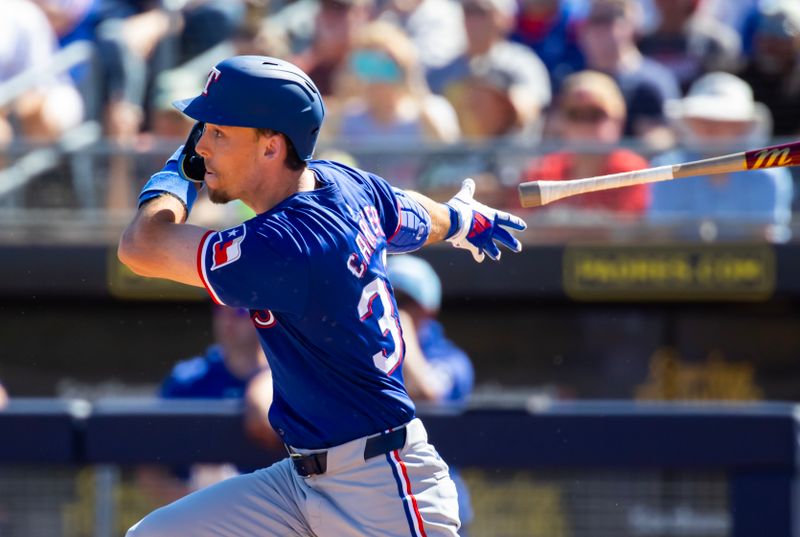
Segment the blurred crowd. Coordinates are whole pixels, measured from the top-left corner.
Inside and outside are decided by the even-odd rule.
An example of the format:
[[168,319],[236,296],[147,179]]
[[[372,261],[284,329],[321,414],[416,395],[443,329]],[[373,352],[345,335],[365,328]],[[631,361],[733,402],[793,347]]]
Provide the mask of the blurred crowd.
[[[464,176],[475,177],[484,201],[516,208],[516,184],[533,179],[570,179],[695,159],[767,145],[774,138],[791,138],[800,133],[800,11],[798,0],[6,0],[0,24],[0,148],[20,138],[32,143],[57,141],[86,119],[100,120],[107,140],[123,154],[151,149],[164,138],[184,138],[192,124],[171,106],[171,101],[194,95],[203,88],[211,65],[234,54],[263,54],[291,60],[309,73],[325,96],[328,113],[321,137],[321,156],[342,159],[383,174],[397,186],[422,189],[434,197],[451,195]],[[773,230],[790,222],[793,198],[792,177],[786,168],[753,173],[706,177],[584,196],[556,203],[551,210],[601,211],[627,219],[732,219]],[[120,158],[109,163],[106,199],[108,208],[131,208],[140,176],[129,160]],[[58,53],[80,40],[92,43],[92,59],[59,70]],[[529,152],[471,151],[461,153],[436,150],[459,144],[496,147],[498,143],[532,148]],[[3,92],[4,83],[30,70],[40,73],[24,92]],[[428,147],[419,159],[380,148]]]

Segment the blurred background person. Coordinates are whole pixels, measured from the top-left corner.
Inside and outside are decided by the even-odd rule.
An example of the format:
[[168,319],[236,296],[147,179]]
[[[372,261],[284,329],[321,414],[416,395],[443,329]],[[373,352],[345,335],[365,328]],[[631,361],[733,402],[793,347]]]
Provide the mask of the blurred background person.
[[[770,168],[655,183],[651,185],[652,198],[649,215],[657,221],[682,219],[692,221],[717,220],[748,226],[744,232],[755,230],[763,237],[765,231],[771,239],[774,233],[784,237],[790,219],[793,190],[791,175],[786,168]],[[770,135],[769,112],[763,104],[754,101],[752,90],[747,83],[732,74],[718,72],[704,75],[692,85],[686,97],[669,103],[668,113],[675,122],[681,144],[679,148],[653,159],[652,166],[670,165],[764,146]],[[710,238],[735,234],[734,225],[709,228]]]
[[[214,305],[212,317],[213,343],[202,356],[197,356],[177,363],[160,387],[159,396],[164,399],[231,399],[243,401],[243,426],[247,434],[261,445],[271,449],[282,448],[282,443],[268,422],[267,413],[272,400],[272,386],[271,373],[249,313],[246,309]],[[138,473],[138,481],[148,496],[162,505],[173,501],[191,492],[251,469],[240,469],[230,464],[195,464],[191,468],[177,467],[173,468],[141,467]]]
[[[356,36],[353,49],[348,58],[348,71],[352,84],[342,93],[338,116],[329,125],[327,137],[354,147],[375,144],[386,146],[394,144],[421,145],[426,142],[452,143],[460,137],[460,131],[457,116],[449,102],[442,97],[429,93],[414,45],[408,36],[398,27],[387,22],[377,21],[366,25]],[[398,186],[408,188],[415,186],[418,162],[405,155],[372,157],[368,154],[358,157],[360,167],[376,169]]]
[[319,0],[318,6],[309,6],[304,15],[314,17],[313,32],[310,38],[310,43],[291,58],[287,58],[308,74],[315,83],[321,94],[326,97],[326,106],[331,109],[335,104],[329,97],[335,93],[335,84],[339,74],[345,68],[348,56],[352,48],[353,40],[358,30],[372,19],[374,5],[372,0]]
[[[442,325],[436,320],[441,304],[441,283],[432,266],[426,261],[418,257],[409,255],[390,256],[387,266],[387,275],[395,292],[405,347],[403,374],[406,389],[414,401],[436,405],[463,406],[468,400],[474,387],[474,372],[472,363],[466,353],[445,337]],[[459,534],[466,537],[473,516],[468,489],[459,474],[451,467],[450,471],[458,492],[459,513],[462,525]]]
[[248,311],[242,308],[232,308],[214,305],[213,309],[212,324],[214,343],[208,347],[204,355],[191,358],[177,363],[169,375],[163,382],[160,389],[160,396],[167,399],[182,398],[242,398],[248,382],[254,375],[268,368],[266,358],[260,348],[258,337]]
[[[484,111],[471,109],[472,103],[465,101],[470,97],[462,85],[473,74],[477,64],[481,64],[486,71],[489,66],[494,66],[510,75],[516,86],[524,87],[529,105],[524,111],[525,115],[523,123],[530,124],[537,120],[542,110],[549,104],[551,97],[550,82],[546,67],[534,52],[524,46],[509,40],[517,10],[516,0],[462,0],[467,45],[465,53],[446,65],[428,72],[428,81],[432,90],[447,97],[460,115],[460,119],[466,119],[461,114],[471,113],[476,116],[484,117]],[[483,138],[487,132],[491,135],[493,129],[480,129],[467,121],[462,121],[462,132],[469,138]]]
[[138,144],[140,133],[151,128],[150,111],[153,81],[159,73],[198,55],[231,36],[243,20],[245,13],[244,0],[199,0],[177,4],[174,10],[167,9],[159,0],[98,0],[97,25],[95,29],[100,83],[100,114],[109,141],[119,150],[113,154],[109,165],[106,207],[112,210],[127,210],[133,206],[131,178],[136,176],[133,159],[129,153]]
[[639,40],[638,44],[642,54],[657,61],[668,68],[674,74],[681,86],[682,90],[686,90],[699,76],[712,71],[737,71],[741,60],[741,37],[735,30],[723,22],[708,15],[699,9],[701,0],[655,0],[658,16],[658,25]]
[[418,52],[420,62],[428,69],[440,67],[450,62],[463,52],[466,42],[463,23],[463,13],[457,0],[388,0],[377,18],[399,25],[409,36]]
[[40,70],[42,75],[36,85],[9,103],[0,103],[0,147],[9,143],[15,134],[35,142],[51,142],[82,121],[84,114],[84,103],[67,73],[51,75],[53,58],[58,46],[54,31],[42,10],[34,3],[28,0],[8,0],[2,4],[2,15],[0,19],[0,84],[28,71]]
[[580,22],[582,15],[573,2],[566,0],[521,0],[514,29],[511,39],[530,47],[544,63],[549,73],[553,92],[557,92],[564,78],[571,73],[582,69],[585,62],[577,41],[577,26]]
[[[33,0],[44,12],[56,35],[59,48],[64,48],[75,42],[82,41],[95,42],[95,28],[98,23],[97,19],[99,2],[95,0]],[[69,73],[75,85],[81,89],[88,109],[86,116],[95,117],[97,111],[93,109],[86,93],[93,97],[95,92],[94,81],[91,76],[91,60],[81,63],[70,69]]]
[[732,2],[729,0],[701,0],[699,9],[703,14],[721,22],[725,25],[733,29],[740,36],[742,45],[742,51],[746,54],[750,53],[751,47],[752,35],[757,17],[758,7],[762,0],[739,0]]
[[[567,146],[567,150],[545,155],[533,161],[523,174],[523,181],[544,180],[568,180],[631,171],[649,167],[646,159],[630,150],[616,147],[621,140],[626,116],[625,100],[615,81],[608,75],[594,71],[581,71],[567,77],[557,98],[547,133]],[[621,214],[640,215],[646,211],[650,198],[648,185],[637,185],[629,187],[591,193],[558,201],[552,206],[611,211]]]
[[446,86],[445,95],[455,108],[465,137],[473,141],[487,142],[499,139],[508,139],[519,136],[532,137],[538,136],[540,128],[540,113],[549,101],[549,93],[546,103],[541,98],[540,86],[548,81],[541,79],[536,81],[517,68],[516,60],[524,62],[524,58],[505,57],[501,55],[488,55],[475,58],[470,62],[468,70],[463,78]]
[[772,2],[763,2],[759,14],[753,39],[753,48],[748,64],[740,76],[752,87],[755,99],[763,103],[770,109],[774,123],[773,134],[777,136],[795,136],[800,133],[800,63],[800,3],[795,0],[777,0]]
[[459,151],[428,155],[422,166],[418,179],[419,187],[434,199],[445,200],[454,194],[464,177],[475,178],[477,195],[488,202],[503,206],[508,202],[506,192],[509,187],[515,187],[519,180],[521,165],[519,151],[502,148],[497,142],[536,141],[540,138],[541,123],[539,116],[541,104],[537,96],[541,84],[536,84],[518,69],[518,64],[501,55],[488,55],[475,58],[469,63],[469,71],[462,80],[449,86],[446,95],[455,108],[464,139],[472,143]]
[[466,52],[444,67],[428,71],[428,80],[432,90],[445,96],[456,110],[463,139],[479,145],[459,154],[431,155],[424,164],[419,180],[421,188],[434,198],[443,200],[455,193],[463,177],[472,176],[476,181],[477,195],[488,203],[505,204],[505,186],[516,184],[519,176],[519,163],[507,154],[492,150],[492,144],[516,139],[537,140],[540,134],[542,113],[551,101],[550,79],[546,68],[540,59],[527,47],[509,40],[517,10],[516,0],[462,0],[467,44]]
[[668,69],[657,62],[644,56],[636,45],[636,33],[640,15],[638,4],[633,0],[592,0],[588,15],[579,32],[579,43],[586,60],[586,68],[609,74],[618,84],[625,99],[627,110],[624,136],[637,138],[647,145],[663,149],[672,145],[673,137],[665,117],[663,108],[665,100],[678,98],[681,94],[676,78]]
[[7,404],[9,399],[8,394],[2,383],[0,381],[0,409],[4,408]]

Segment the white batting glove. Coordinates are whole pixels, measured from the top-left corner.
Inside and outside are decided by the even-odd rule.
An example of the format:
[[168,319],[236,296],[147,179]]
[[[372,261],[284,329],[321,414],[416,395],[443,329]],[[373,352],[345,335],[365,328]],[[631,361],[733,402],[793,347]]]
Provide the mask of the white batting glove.
[[501,252],[496,242],[515,252],[521,251],[522,245],[506,228],[514,230],[524,230],[527,226],[523,220],[511,214],[494,209],[474,200],[475,184],[474,179],[468,178],[463,181],[461,190],[450,200],[445,204],[451,209],[451,218],[454,222],[446,240],[456,247],[469,250],[477,262],[482,262],[485,254],[494,260],[500,260]]

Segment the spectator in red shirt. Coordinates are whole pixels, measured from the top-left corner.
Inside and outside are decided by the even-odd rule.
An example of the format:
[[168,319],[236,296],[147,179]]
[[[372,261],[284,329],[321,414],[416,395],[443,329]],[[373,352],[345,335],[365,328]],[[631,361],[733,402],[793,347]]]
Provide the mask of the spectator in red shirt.
[[[620,142],[625,122],[626,110],[624,98],[615,81],[607,75],[594,71],[582,71],[566,77],[551,117],[548,130],[555,138],[571,147],[567,150],[545,155],[533,161],[524,173],[523,180],[568,180],[647,168],[648,163],[643,157],[627,149],[606,149]],[[570,206],[588,209],[640,215],[646,210],[649,203],[649,190],[647,184],[581,195],[557,202],[558,207]]]

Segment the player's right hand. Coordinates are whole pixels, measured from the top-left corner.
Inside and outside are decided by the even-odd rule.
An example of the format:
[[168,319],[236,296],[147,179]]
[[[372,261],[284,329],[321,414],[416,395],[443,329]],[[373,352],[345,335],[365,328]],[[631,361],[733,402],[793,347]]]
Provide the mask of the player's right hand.
[[523,220],[511,214],[491,208],[473,199],[475,188],[474,179],[468,178],[463,181],[461,190],[450,200],[445,204],[458,213],[459,222],[457,231],[447,239],[456,247],[469,250],[476,262],[483,262],[484,254],[495,260],[500,260],[501,254],[498,243],[515,252],[521,251],[522,247],[521,242],[511,234],[509,230],[524,230],[527,226]]
[[178,159],[178,171],[182,178],[194,182],[200,183],[204,181],[206,170],[203,157],[198,154],[195,149],[204,131],[205,123],[200,122],[196,122],[191,130]]
[[180,146],[170,157],[160,172],[155,173],[145,185],[139,195],[138,202],[139,207],[149,200],[164,194],[171,194],[182,202],[188,215],[197,196],[197,192],[202,186],[205,174],[204,160],[195,150],[196,145],[203,133],[205,123],[197,122],[191,130],[185,144]]

